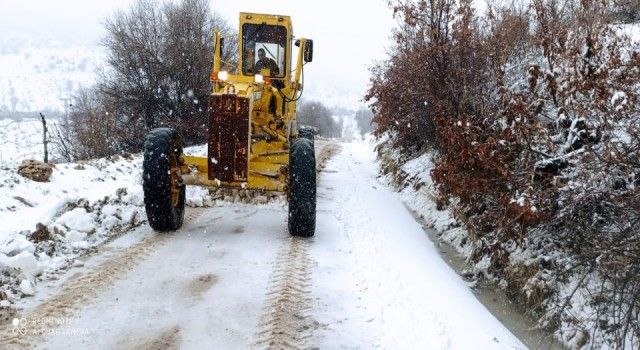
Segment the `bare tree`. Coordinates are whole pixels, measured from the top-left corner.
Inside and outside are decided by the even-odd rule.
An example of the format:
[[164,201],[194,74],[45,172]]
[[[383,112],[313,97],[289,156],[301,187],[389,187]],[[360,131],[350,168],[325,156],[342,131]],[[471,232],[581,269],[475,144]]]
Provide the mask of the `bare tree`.
[[53,144],[53,150],[56,155],[62,159],[66,160],[68,162],[74,161],[73,152],[74,148],[75,150],[74,143],[73,131],[71,128],[68,115],[66,115],[61,118],[60,122],[54,125],[53,127],[51,143]]
[[181,129],[183,135],[187,140],[206,140],[207,109],[208,97],[211,91],[210,82],[210,74],[212,66],[213,48],[213,40],[212,33],[214,29],[218,29],[228,36],[222,51],[222,60],[227,63],[234,64],[237,46],[234,34],[230,27],[221,17],[211,14],[207,1],[197,0],[187,0],[178,3],[167,2],[164,7],[164,13],[166,20],[166,27],[164,47],[165,64],[168,80],[168,88],[163,94],[163,101],[167,104],[168,112],[172,117],[170,123]]
[[331,138],[339,138],[342,134],[342,122],[335,121],[330,110],[323,104],[317,101],[304,102],[298,109],[297,114],[297,121],[298,125],[312,126],[318,129],[318,135]]
[[75,103],[70,107],[69,118],[67,128],[72,131],[74,137],[70,137],[63,132],[58,139],[59,144],[72,145],[74,146],[70,153],[73,159],[85,159],[109,156],[115,151],[114,146],[117,143],[113,140],[119,134],[116,128],[116,124],[113,113],[109,113],[104,103],[104,99],[93,89],[83,89],[78,92],[74,99]]
[[107,61],[109,67],[103,74],[97,89],[104,98],[118,103],[112,112],[127,116],[127,119],[142,119],[147,130],[164,124],[180,128],[188,141],[202,141],[207,118],[207,98],[210,92],[209,76],[213,51],[212,33],[214,28],[222,31],[227,38],[223,53],[223,61],[233,64],[236,56],[235,34],[227,23],[212,12],[206,0],[186,0],[178,3],[169,1],[162,4],[155,0],[137,0],[128,11],[120,11],[107,20],[106,27],[108,34],[103,42],[109,53]]
[[123,108],[127,108],[129,114],[134,117],[140,117],[145,121],[147,128],[152,128],[156,123],[156,119],[162,113],[166,113],[161,102],[162,90],[166,83],[166,73],[163,66],[162,51],[163,33],[165,29],[165,23],[162,12],[156,0],[137,0],[128,12],[119,11],[106,21],[107,37],[102,41],[109,53],[107,60],[108,69],[104,72],[98,85],[99,91],[111,98],[119,100]]
[[235,65],[237,58],[237,34],[226,21],[212,12],[206,0],[185,0],[180,2],[151,0],[136,0],[127,11],[119,11],[106,20],[107,35],[102,42],[108,52],[107,67],[100,75],[99,81],[94,89],[82,90],[75,96],[68,118],[55,132],[56,147],[62,157],[68,160],[107,156],[123,150],[138,150],[142,148],[145,135],[149,129],[160,126],[169,126],[179,128],[188,143],[202,142],[206,140],[206,129],[213,51],[213,30],[218,28],[226,38],[222,53],[223,66],[227,69]]

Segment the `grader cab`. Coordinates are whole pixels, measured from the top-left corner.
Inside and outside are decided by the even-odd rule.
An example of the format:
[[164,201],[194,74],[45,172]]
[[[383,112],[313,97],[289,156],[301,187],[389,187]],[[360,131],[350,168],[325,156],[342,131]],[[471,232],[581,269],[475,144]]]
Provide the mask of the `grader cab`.
[[[174,129],[160,128],[152,130],[146,137],[143,167],[143,188],[145,206],[150,227],[158,231],[177,230],[183,223],[186,185],[233,188],[251,190],[286,192],[289,201],[288,226],[290,234],[300,236],[312,236],[315,230],[316,176],[313,134],[299,129],[296,124],[296,103],[302,93],[303,65],[313,59],[313,41],[302,38],[294,38],[291,20],[288,16],[240,13],[238,65],[233,73],[222,69],[221,53],[224,40],[218,31],[214,32],[214,54],[211,75],[212,90],[209,98],[208,139],[208,157],[201,157],[183,154],[183,145],[178,132]],[[298,47],[294,68],[292,65],[294,47]]]

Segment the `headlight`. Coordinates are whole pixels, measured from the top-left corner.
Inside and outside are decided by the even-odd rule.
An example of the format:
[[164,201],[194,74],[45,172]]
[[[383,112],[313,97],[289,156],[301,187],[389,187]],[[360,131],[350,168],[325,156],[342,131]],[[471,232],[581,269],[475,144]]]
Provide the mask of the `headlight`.
[[263,75],[259,74],[256,74],[254,77],[254,81],[257,83],[262,83],[264,82],[264,78]]
[[218,74],[218,79],[222,81],[226,81],[227,80],[229,76],[227,71],[220,71]]

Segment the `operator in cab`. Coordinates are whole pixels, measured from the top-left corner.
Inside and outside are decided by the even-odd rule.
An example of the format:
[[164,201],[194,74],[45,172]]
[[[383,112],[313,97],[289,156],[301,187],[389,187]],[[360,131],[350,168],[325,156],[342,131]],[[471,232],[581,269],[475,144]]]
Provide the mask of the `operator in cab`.
[[258,60],[255,65],[255,71],[259,73],[263,69],[270,69],[270,76],[274,77],[279,75],[279,69],[277,63],[273,59],[266,57],[265,49],[261,48],[258,51]]

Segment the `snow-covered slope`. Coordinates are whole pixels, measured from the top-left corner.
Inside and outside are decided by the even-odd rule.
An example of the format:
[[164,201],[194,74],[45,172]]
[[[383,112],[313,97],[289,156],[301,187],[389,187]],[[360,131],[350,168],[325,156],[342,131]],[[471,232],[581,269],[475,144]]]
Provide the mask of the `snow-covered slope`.
[[[42,141],[42,126],[39,120],[31,118],[26,118],[22,120],[4,119],[0,119],[0,167],[14,165],[27,158],[42,160],[44,152]],[[48,119],[49,127],[53,129],[52,125],[56,121]]]
[[94,85],[97,70],[105,59],[101,47],[22,47],[0,54],[0,113],[46,111],[64,112],[67,101],[79,87]]

